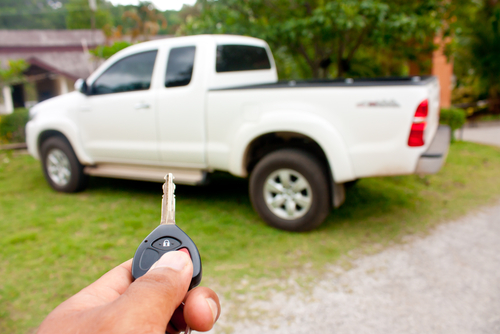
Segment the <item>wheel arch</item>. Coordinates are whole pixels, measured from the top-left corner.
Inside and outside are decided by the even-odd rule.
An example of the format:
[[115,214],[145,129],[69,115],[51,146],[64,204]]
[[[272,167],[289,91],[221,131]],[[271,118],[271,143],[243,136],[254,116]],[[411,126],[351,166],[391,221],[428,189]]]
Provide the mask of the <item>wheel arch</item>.
[[282,125],[282,113],[277,113],[271,119],[249,125],[243,126],[236,134],[232,145],[229,170],[232,174],[243,177],[247,177],[255,162],[255,157],[263,157],[262,153],[255,153],[260,150],[266,154],[281,148],[311,148],[318,158],[326,162],[333,180],[340,183],[351,180],[356,178],[353,170],[350,157],[343,139],[339,132],[335,127],[316,115],[309,115],[305,118],[303,113],[286,113],[287,118],[292,119],[290,124]]
[[287,131],[277,131],[263,134],[253,139],[247,146],[244,153],[243,165],[247,173],[250,174],[258,161],[268,154],[279,149],[292,148],[306,151],[313,155],[331,170],[330,164],[324,151],[318,143],[313,139],[300,133]]
[[69,129],[73,131],[67,131],[68,126],[51,126],[53,127],[48,127],[41,130],[36,138],[36,152],[40,158],[41,156],[41,147],[44,141],[50,138],[55,136],[60,137],[67,141],[73,150],[77,158],[81,164],[87,165],[91,165],[95,162],[85,153],[79,143],[76,129],[71,128]]
[[41,154],[41,149],[43,142],[52,137],[60,137],[67,141],[70,145],[72,145],[71,144],[66,135],[65,135],[61,132],[57,130],[43,130],[39,135],[37,141],[37,149],[39,153],[40,156]]

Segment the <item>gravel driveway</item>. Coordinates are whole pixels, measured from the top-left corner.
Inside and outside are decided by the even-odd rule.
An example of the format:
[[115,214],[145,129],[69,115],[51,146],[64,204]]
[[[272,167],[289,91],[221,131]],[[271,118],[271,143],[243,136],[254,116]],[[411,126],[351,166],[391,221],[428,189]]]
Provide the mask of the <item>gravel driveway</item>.
[[[334,266],[327,268],[326,274],[307,292],[296,284],[296,289],[288,288],[279,292],[273,290],[264,298],[248,294],[239,300],[223,301],[223,311],[230,314],[239,313],[239,317],[222,317],[213,333],[301,333],[351,333],[355,334],[428,333],[500,333],[500,203],[493,207],[440,226],[427,237],[409,241],[405,244],[392,247],[378,254],[361,258],[353,262],[353,268],[346,271]],[[293,281],[287,285],[293,287]]]
[[[491,145],[500,146],[500,122],[490,122],[484,123],[484,122],[478,124],[474,126],[470,126],[464,127],[463,131],[463,135],[462,140],[468,141]],[[458,134],[457,138],[460,138],[460,134]]]
[[[500,202],[496,206],[482,210],[456,221],[441,225],[424,238],[410,240],[405,244],[392,247],[372,256],[366,256],[354,261],[351,269],[347,270],[334,266],[326,268],[326,273],[307,289],[297,283],[304,279],[305,274],[296,274],[283,285],[276,281],[262,282],[258,285],[275,287],[279,290],[267,289],[264,296],[257,292],[259,288],[238,298],[223,301],[223,315],[211,333],[236,333],[240,334],[269,333],[328,333],[371,334],[452,333],[457,334],[500,333]],[[464,129],[463,140],[500,146],[500,125]]]

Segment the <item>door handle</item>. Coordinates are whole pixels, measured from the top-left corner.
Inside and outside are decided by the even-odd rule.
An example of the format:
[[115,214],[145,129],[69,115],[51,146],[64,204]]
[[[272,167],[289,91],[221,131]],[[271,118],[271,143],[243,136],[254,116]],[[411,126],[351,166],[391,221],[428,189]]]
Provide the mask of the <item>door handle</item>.
[[136,110],[144,109],[148,109],[150,108],[150,104],[149,104],[145,102],[142,102],[135,104],[134,107]]

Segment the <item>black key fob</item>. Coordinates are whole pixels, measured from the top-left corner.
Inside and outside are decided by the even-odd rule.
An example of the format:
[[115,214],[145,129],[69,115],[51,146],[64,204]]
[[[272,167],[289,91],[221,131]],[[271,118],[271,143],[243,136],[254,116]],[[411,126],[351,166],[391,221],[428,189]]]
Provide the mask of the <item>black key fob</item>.
[[161,224],[148,235],[138,247],[133,258],[132,271],[133,278],[137,279],[145,274],[155,262],[159,260],[162,255],[168,252],[175,251],[182,251],[190,255],[193,265],[193,274],[189,289],[198,286],[202,278],[202,266],[199,252],[195,244],[187,234],[174,224]]

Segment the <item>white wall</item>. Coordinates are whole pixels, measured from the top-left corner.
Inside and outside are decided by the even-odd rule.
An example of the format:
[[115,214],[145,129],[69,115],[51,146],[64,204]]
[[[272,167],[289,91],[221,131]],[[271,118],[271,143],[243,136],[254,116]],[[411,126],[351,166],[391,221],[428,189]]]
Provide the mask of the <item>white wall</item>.
[[1,88],[0,101],[0,114],[11,114],[13,111],[13,104],[10,86],[4,86]]

